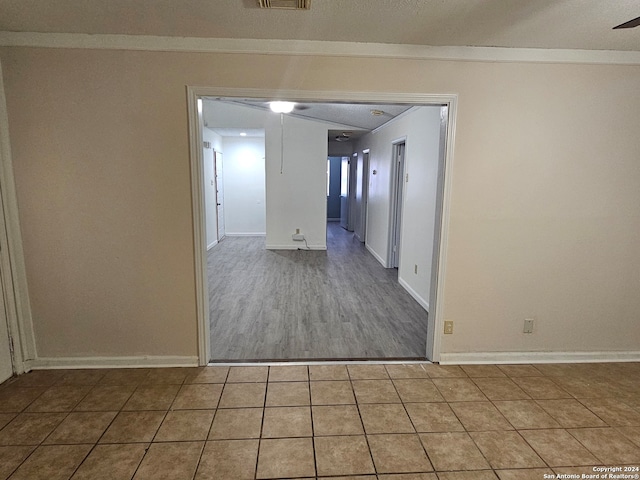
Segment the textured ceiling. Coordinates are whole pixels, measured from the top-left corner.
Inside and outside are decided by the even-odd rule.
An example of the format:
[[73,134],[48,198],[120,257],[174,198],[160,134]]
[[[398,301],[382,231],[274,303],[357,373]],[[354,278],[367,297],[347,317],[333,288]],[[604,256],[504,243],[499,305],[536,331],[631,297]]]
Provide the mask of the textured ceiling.
[[315,40],[445,46],[486,46],[640,51],[640,29],[611,30],[615,26],[640,15],[640,2],[636,0],[312,0],[309,11],[266,10],[258,8],[255,0],[0,0],[0,31],[149,35],[224,38]]

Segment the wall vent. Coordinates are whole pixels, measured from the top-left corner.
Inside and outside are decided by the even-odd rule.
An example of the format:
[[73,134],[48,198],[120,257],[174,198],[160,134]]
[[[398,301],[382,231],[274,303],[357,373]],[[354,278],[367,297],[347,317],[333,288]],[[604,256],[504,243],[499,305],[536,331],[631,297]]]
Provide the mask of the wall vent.
[[259,5],[261,8],[282,9],[309,9],[310,7],[311,0],[258,0]]

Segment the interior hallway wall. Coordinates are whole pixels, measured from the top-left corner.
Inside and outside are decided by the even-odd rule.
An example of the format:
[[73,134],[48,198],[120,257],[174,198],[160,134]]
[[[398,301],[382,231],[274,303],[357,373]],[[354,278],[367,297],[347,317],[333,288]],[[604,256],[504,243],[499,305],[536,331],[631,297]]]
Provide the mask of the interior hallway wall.
[[[8,107],[10,139],[38,355],[46,357],[162,355],[195,356],[197,351],[194,262],[186,85],[326,91],[437,93],[458,94],[457,129],[452,174],[451,208],[445,283],[444,316],[455,321],[455,334],[443,336],[443,352],[542,351],[637,351],[640,337],[640,246],[636,238],[640,227],[640,134],[640,66],[534,63],[465,62],[407,59],[3,47],[0,51]],[[535,316],[534,334],[522,335],[523,318]],[[326,157],[322,159],[320,195],[326,196]],[[365,76],[343,76],[346,71],[367,71]]]

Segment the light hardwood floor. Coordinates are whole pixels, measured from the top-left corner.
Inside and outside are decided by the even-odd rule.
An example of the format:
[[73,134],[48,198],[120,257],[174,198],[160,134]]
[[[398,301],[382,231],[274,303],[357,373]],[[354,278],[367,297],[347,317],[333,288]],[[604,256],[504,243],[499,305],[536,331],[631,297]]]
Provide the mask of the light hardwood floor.
[[335,223],[329,223],[327,237],[328,251],[266,251],[264,237],[227,237],[208,252],[208,269],[211,329],[212,360],[349,359],[424,358],[426,347],[427,313],[397,282],[397,269],[384,269],[355,237]]

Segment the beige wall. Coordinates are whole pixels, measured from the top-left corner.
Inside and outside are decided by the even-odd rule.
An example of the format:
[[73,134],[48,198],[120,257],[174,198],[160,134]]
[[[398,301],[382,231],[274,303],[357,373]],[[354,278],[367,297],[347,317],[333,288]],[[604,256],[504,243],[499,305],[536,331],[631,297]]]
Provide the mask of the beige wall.
[[[315,90],[444,93],[459,94],[446,283],[445,318],[455,320],[455,334],[443,338],[443,352],[637,350],[640,337],[640,248],[637,235],[640,230],[640,67],[487,63],[318,57],[4,48],[0,50],[8,106],[14,167],[37,344],[39,356],[197,355],[188,139],[185,85]],[[526,336],[521,333],[523,317],[536,317],[536,333]]]

